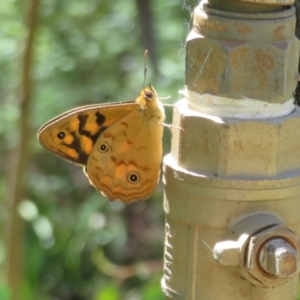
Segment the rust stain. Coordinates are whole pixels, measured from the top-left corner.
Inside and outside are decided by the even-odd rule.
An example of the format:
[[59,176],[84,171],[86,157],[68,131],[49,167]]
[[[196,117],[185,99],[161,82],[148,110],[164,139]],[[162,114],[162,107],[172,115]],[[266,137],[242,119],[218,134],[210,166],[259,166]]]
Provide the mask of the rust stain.
[[258,63],[259,67],[260,66],[259,70],[260,69],[263,71],[270,71],[273,69],[274,65],[274,58],[270,55],[268,55],[265,51],[261,50],[257,50],[255,54],[255,58]]
[[245,149],[244,148],[241,140],[234,140],[233,143],[233,147],[237,150],[241,151]]
[[257,50],[255,53],[255,59],[256,63],[254,71],[259,77],[260,85],[262,87],[264,87],[269,84],[269,75],[268,75],[274,68],[275,63],[274,62],[274,57],[270,55],[263,50]]
[[250,33],[254,31],[250,29],[252,28],[251,27],[243,24],[241,23],[236,22],[235,21],[234,26],[239,34],[245,35]]
[[227,32],[229,29],[229,25],[225,23],[214,20],[202,20],[197,24],[195,24],[195,28],[198,32],[209,31],[214,31]]
[[[239,48],[238,48],[233,51],[230,56],[230,63],[231,67],[234,72],[238,72],[241,68],[241,62],[243,58],[248,58],[249,54],[249,48],[243,47]],[[244,74],[241,74],[238,76],[242,75]]]
[[277,28],[273,30],[273,35],[275,39],[284,39],[283,30],[284,32],[285,26],[286,25],[282,25],[277,27],[275,27]]
[[231,74],[226,76],[226,80],[231,80],[231,87],[233,91],[238,94],[238,93],[243,94],[245,91],[245,84],[247,81],[247,77],[249,73],[249,67],[248,63],[249,55],[249,48],[245,47],[241,47],[236,49],[230,53],[229,62],[230,67],[231,71]]
[[292,21],[290,24],[290,30],[293,31],[295,30],[296,22],[297,21]]

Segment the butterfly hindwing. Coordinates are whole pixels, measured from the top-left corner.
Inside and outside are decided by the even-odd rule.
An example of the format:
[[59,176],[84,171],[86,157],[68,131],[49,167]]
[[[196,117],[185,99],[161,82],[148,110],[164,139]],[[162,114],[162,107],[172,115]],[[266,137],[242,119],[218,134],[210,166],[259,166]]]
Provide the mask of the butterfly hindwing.
[[111,200],[120,199],[124,202],[128,203],[135,200],[140,200],[148,198],[152,193],[156,186],[159,179],[161,159],[162,155],[162,141],[163,127],[159,122],[159,118],[149,118],[137,110],[134,110],[117,122],[108,128],[99,138],[96,143],[88,160],[86,171],[88,177],[97,190],[101,192]]

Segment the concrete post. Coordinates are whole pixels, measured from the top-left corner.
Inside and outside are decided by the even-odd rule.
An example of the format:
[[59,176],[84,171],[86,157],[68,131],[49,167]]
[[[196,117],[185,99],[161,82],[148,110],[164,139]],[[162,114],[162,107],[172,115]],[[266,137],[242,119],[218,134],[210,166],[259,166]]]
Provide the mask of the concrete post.
[[247,299],[297,300],[300,246],[300,128],[300,109],[293,104],[293,93],[297,84],[298,74],[299,41],[295,36],[295,9],[286,1],[267,0],[239,1],[238,7],[234,6],[237,1],[212,1],[201,2],[194,12],[194,26],[187,39],[186,52],[186,89],[182,91],[183,99],[174,107],[172,152],[164,158],[164,173],[165,191],[164,206],[166,217],[164,272],[162,287],[167,299],[186,300]]

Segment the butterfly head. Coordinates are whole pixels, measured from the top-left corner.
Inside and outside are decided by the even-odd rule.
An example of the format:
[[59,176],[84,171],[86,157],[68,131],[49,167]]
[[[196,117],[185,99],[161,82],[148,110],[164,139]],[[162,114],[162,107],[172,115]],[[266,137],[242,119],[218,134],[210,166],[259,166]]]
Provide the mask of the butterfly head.
[[142,108],[149,108],[156,107],[158,98],[157,97],[157,93],[154,88],[150,85],[149,86],[149,87],[143,89],[139,97],[138,97],[136,102],[140,104]]
[[143,92],[144,95],[143,95],[146,101],[153,101],[153,99],[155,100],[157,96],[155,89],[150,85],[149,86],[149,87],[144,89]]

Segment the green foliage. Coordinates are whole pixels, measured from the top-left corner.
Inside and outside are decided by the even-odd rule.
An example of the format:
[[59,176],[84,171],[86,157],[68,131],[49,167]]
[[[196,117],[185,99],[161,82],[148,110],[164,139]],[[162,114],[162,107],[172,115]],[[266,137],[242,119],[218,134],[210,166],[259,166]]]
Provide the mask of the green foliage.
[[95,297],[94,300],[118,300],[121,298],[120,295],[118,288],[115,284],[109,284],[111,285],[107,285],[98,292]]
[[[152,198],[145,202],[125,206],[118,202],[110,202],[95,191],[88,183],[80,168],[69,164],[48,153],[38,144],[35,133],[40,126],[54,116],[79,105],[107,102],[133,100],[139,93],[143,85],[144,52],[145,46],[141,43],[144,33],[138,17],[139,13],[134,1],[63,0],[41,0],[39,25],[34,50],[34,62],[32,75],[34,79],[33,102],[31,109],[31,119],[32,133],[29,141],[33,158],[28,164],[26,180],[26,193],[18,211],[26,223],[24,254],[25,269],[24,282],[24,299],[58,300],[79,299],[111,300],[118,299],[134,299],[157,300],[164,299],[160,287],[161,269],[155,269],[151,272],[124,277],[119,267],[130,266],[155,260],[163,260],[164,221],[162,184],[158,187]],[[28,9],[26,1],[0,0],[2,25],[0,29],[0,91],[1,99],[0,122],[0,199],[5,199],[6,179],[3,175],[8,168],[6,164],[10,151],[16,145],[18,120],[21,113],[18,108],[19,98],[19,85],[22,72],[22,59],[24,40],[26,36],[25,15]],[[178,100],[177,91],[184,85],[184,43],[188,30],[190,16],[187,7],[197,5],[195,1],[186,2],[169,0],[163,1],[156,0],[151,2],[155,42],[153,46],[157,54],[158,73],[154,74],[155,67],[148,61],[148,72],[146,83],[152,83],[161,97],[172,96],[167,102],[173,103]],[[5,243],[3,229],[8,216],[5,202],[0,200],[0,267],[5,265]],[[165,129],[164,152],[170,152],[170,131]],[[95,255],[101,252],[108,268],[104,269],[96,263]],[[9,299],[9,288],[3,285],[0,289],[0,300]],[[171,108],[167,108],[167,123],[171,122]]]
[[0,299],[3,300],[9,300],[10,298],[10,294],[11,296],[10,290],[8,286],[0,286]]

